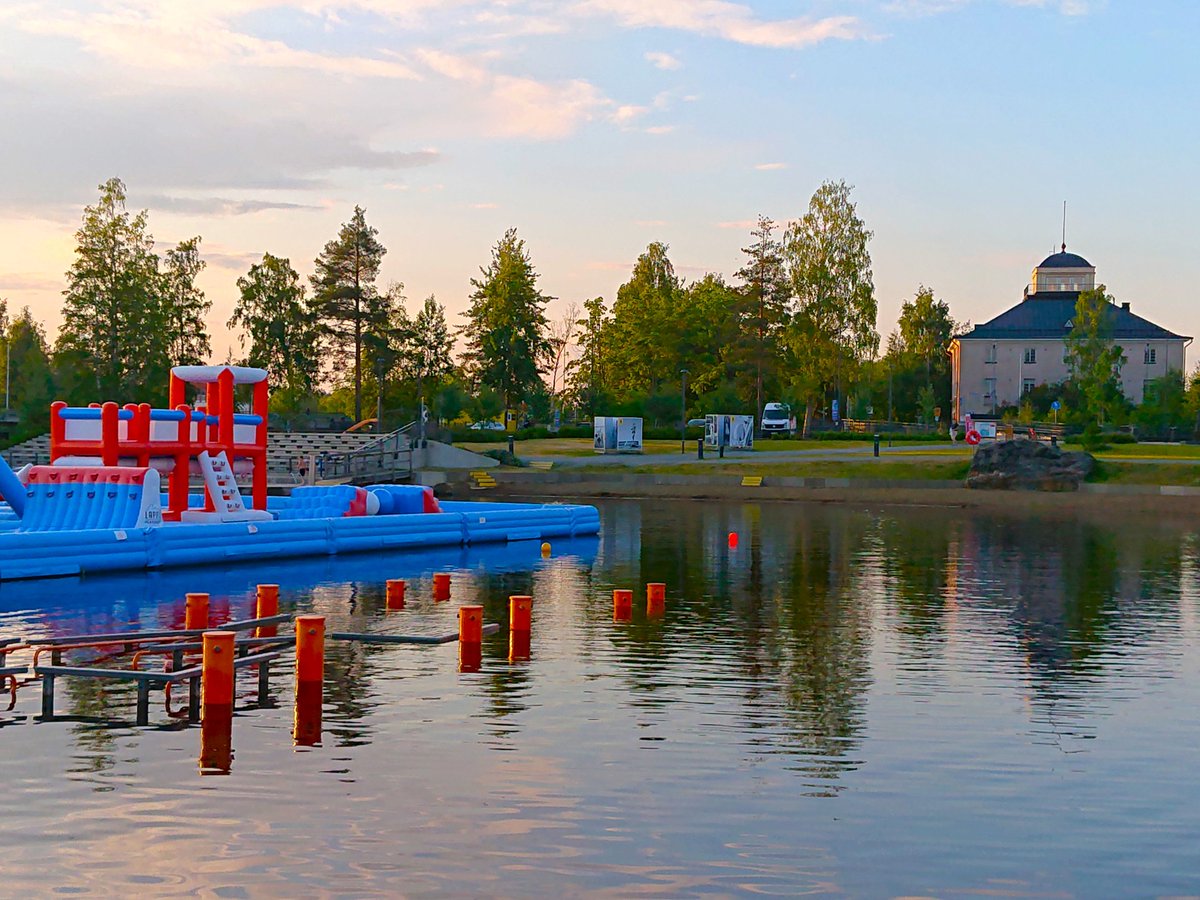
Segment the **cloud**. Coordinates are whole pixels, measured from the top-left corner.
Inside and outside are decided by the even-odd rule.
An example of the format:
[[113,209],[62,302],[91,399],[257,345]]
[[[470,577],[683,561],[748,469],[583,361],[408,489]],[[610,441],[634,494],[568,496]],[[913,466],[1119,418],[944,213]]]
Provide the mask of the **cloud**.
[[615,18],[620,25],[630,28],[661,28],[714,37],[745,45],[781,49],[800,49],[832,39],[850,40],[870,37],[854,16],[834,16],[818,19],[801,18],[766,20],[757,17],[750,6],[725,0],[581,0],[576,7],[579,13]]
[[0,298],[10,291],[23,292],[21,291],[61,291],[65,286],[64,281],[34,274],[4,273],[0,278]]
[[298,49],[278,40],[262,38],[234,28],[230,23],[239,15],[285,2],[165,2],[157,0],[101,0],[85,12],[60,3],[20,4],[11,19],[17,28],[29,34],[75,39],[85,52],[129,68],[163,72],[173,70],[211,70],[220,66],[304,69],[330,75],[391,79],[414,79],[418,77],[410,67],[394,57],[331,54]]
[[727,221],[716,223],[716,228],[725,229],[748,230],[757,226],[757,220],[751,219],[739,220]]
[[787,164],[782,162],[758,163],[754,168],[759,171],[775,171],[782,170],[787,168]]
[[471,204],[471,208],[479,210],[490,210],[499,208],[499,204],[492,202],[482,202]]
[[675,130],[675,126],[671,125],[658,125],[645,128],[644,130],[646,134],[655,135],[663,135],[671,133]]
[[207,245],[202,245],[201,252],[202,259],[214,268],[244,272],[248,270],[251,266],[261,262],[264,255],[260,252],[243,251],[217,246],[211,247]]
[[139,198],[142,203],[153,210],[160,210],[183,214],[230,216],[246,215],[271,210],[318,210],[324,208],[318,205],[290,202],[255,199],[245,200],[236,200],[217,197],[183,197],[153,194]]
[[676,57],[664,52],[646,52],[643,57],[656,68],[663,70],[677,70],[681,68],[682,64]]
[[[882,6],[885,12],[905,16],[930,16],[960,10],[969,5],[974,0],[891,0]],[[1045,8],[1056,8],[1063,16],[1080,16],[1088,14],[1094,5],[1093,0],[1005,0],[1010,6]]]

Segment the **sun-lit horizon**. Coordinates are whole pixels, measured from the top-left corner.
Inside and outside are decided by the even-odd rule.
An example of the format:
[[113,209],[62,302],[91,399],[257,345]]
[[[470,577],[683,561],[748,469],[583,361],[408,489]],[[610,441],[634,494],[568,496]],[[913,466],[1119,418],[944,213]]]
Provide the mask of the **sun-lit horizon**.
[[0,104],[11,138],[0,149],[7,181],[0,207],[0,294],[13,310],[28,305],[54,340],[76,230],[101,181],[116,175],[126,181],[130,210],[147,209],[159,249],[198,233],[207,268],[198,281],[213,304],[208,320],[216,360],[239,347],[225,325],[236,298],[236,279],[266,252],[288,257],[303,276],[358,203],[388,250],[379,281],[404,283],[410,308],[433,293],[457,326],[474,277],[507,227],[525,239],[556,318],[567,304],[602,295],[609,303],[649,241],[667,242],[677,273],[689,280],[717,271],[732,279],[755,216],[797,219],[821,181],[845,179],[869,229],[881,336],[893,329],[901,303],[928,284],[959,320],[986,321],[1017,301],[1033,267],[1061,241],[1061,203],[1068,200],[1066,243],[1097,267],[1097,279],[1140,314],[1180,334],[1200,334],[1186,287],[1200,279],[1180,198],[1194,193],[1195,116],[1181,115],[1179,101],[1197,66],[1187,47],[1198,13],[1181,3],[1137,10],[1103,0],[723,2],[592,0],[562,3],[405,0],[228,0],[183,5],[130,0],[8,4],[0,13]]

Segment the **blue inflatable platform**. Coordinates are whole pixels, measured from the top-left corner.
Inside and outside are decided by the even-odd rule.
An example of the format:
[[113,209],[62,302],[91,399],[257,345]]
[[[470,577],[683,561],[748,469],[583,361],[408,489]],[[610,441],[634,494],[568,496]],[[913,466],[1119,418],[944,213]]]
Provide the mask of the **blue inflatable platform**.
[[241,510],[242,521],[223,521],[220,512],[203,510],[204,495],[193,495],[183,522],[163,522],[158,478],[152,469],[36,467],[21,485],[5,484],[9,507],[0,507],[0,581],[4,581],[294,558],[315,558],[343,554],[578,537],[597,534],[600,524],[597,509],[583,505],[470,502],[437,502],[428,488],[408,485],[298,487],[291,496],[268,498],[267,510]]

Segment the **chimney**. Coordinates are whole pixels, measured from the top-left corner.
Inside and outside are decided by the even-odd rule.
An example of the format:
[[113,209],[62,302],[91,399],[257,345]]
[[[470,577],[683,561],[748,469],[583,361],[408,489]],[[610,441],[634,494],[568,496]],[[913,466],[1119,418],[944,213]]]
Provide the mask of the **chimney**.
[[1121,306],[1124,311],[1130,311],[1130,302],[1122,302]]

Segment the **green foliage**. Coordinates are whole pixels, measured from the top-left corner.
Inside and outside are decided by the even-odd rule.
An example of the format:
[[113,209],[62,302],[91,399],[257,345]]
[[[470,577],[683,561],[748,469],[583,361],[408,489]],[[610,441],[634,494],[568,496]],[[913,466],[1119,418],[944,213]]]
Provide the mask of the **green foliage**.
[[639,257],[629,280],[619,287],[613,309],[606,346],[610,363],[608,368],[613,392],[618,395],[653,392],[664,379],[677,379],[680,358],[682,285],[667,254],[668,246],[660,242],[652,242]]
[[1081,292],[1077,301],[1071,328],[1065,340],[1071,377],[1078,387],[1081,401],[1080,408],[1084,418],[1099,425],[1112,418],[1123,402],[1120,384],[1120,371],[1124,361],[1120,347],[1113,342],[1112,336],[1114,300],[1102,285],[1093,290]]
[[160,400],[166,396],[167,371],[171,363],[169,320],[160,297],[162,282],[153,239],[148,232],[146,210],[132,216],[126,209],[125,184],[116,177],[99,186],[100,198],[96,205],[85,207],[82,224],[76,235],[75,259],[67,274],[68,287],[64,292],[63,323],[54,349],[59,365],[72,371],[66,382],[75,400],[144,398],[147,391]]
[[1147,383],[1142,404],[1135,409],[1131,417],[1134,424],[1141,432],[1162,438],[1169,436],[1171,429],[1176,429],[1177,433],[1185,429],[1189,431],[1196,418],[1188,406],[1188,395],[1181,372],[1172,371]]
[[597,415],[599,403],[608,401],[609,370],[610,362],[607,343],[611,340],[611,323],[602,296],[584,301],[585,316],[577,321],[579,355],[566,364],[566,378],[569,396],[592,416]]
[[503,408],[513,408],[539,381],[538,363],[547,352],[545,305],[551,298],[543,295],[537,286],[538,277],[523,240],[518,239],[516,229],[510,229],[494,247],[490,264],[481,270],[482,277],[471,282],[474,288],[463,334],[466,339],[465,363],[471,375],[479,384],[492,388],[501,396]]
[[[741,284],[733,306],[733,332],[726,349],[725,359],[735,372],[738,390],[758,417],[769,393],[773,396],[778,393],[779,363],[779,341],[789,310],[791,291],[784,262],[782,244],[774,238],[776,222],[760,214],[752,233],[753,243],[741,251],[747,258],[742,268],[735,273]],[[746,384],[752,376],[753,384]]]
[[243,329],[238,342],[244,350],[249,338],[249,348],[245,361],[249,365],[265,368],[270,372],[273,386],[271,402],[273,410],[294,411],[312,394],[319,370],[317,325],[305,299],[305,290],[289,260],[265,253],[261,262],[252,265],[248,273],[237,280],[239,297],[227,327]]
[[936,396],[932,385],[927,384],[918,391],[917,404],[920,416],[919,420],[922,424],[931,425],[935,423],[936,417],[935,412],[937,404]]
[[1080,441],[1084,449],[1089,452],[1094,453],[1104,449],[1108,446],[1107,437],[1101,430],[1099,424],[1094,421],[1090,421],[1085,428]]
[[365,210],[356,205],[350,221],[342,225],[336,238],[328,242],[315,260],[315,270],[310,280],[313,291],[311,309],[321,334],[323,344],[336,371],[353,362],[353,413],[356,421],[362,420],[364,339],[369,335],[379,335],[389,327],[393,311],[388,295],[381,295],[374,285],[386,250],[377,238],[378,231],[365,222]]
[[815,408],[823,404],[826,387],[832,382],[836,396],[843,381],[851,382],[856,370],[877,351],[878,341],[875,324],[877,312],[868,244],[871,237],[850,199],[850,187],[843,182],[825,182],[814,194],[804,217],[787,228],[783,253],[797,307],[783,339],[786,355],[784,370],[788,372],[790,385],[797,395],[804,398],[804,433],[808,434]]
[[18,416],[21,422],[8,433],[11,442],[16,443],[46,431],[49,415],[49,407],[54,398],[54,381],[50,363],[49,349],[42,326],[34,320],[28,307],[24,307],[14,320],[8,322],[6,303],[0,299],[0,330],[3,334],[6,356],[6,370],[10,379],[6,387],[10,407]]
[[194,281],[207,264],[199,257],[200,237],[196,236],[182,242],[166,253],[163,266],[160,294],[167,333],[169,358],[172,365],[197,365],[207,363],[211,349],[205,318],[212,306]]

